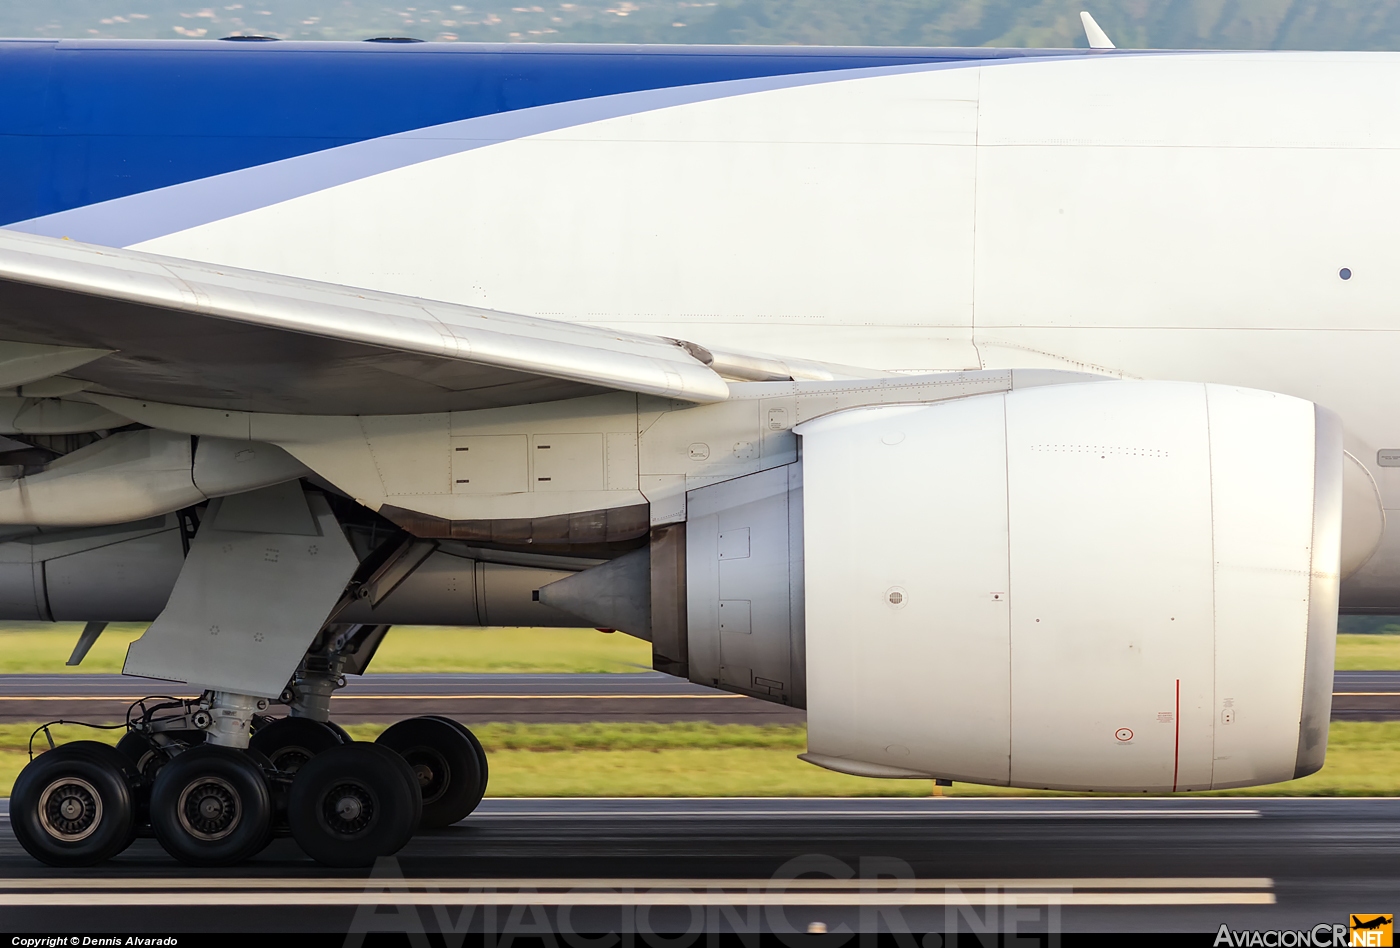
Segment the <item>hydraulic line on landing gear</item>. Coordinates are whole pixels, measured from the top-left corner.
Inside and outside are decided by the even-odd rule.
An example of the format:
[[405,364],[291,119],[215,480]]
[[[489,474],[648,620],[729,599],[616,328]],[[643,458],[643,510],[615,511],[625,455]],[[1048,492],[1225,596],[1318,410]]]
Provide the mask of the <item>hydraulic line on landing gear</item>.
[[29,760],[32,762],[34,758],[33,747],[34,739],[42,732],[45,736],[50,750],[54,749],[56,745],[48,728],[61,725],[86,727],[91,729],[110,730],[129,728],[129,722],[120,724],[104,725],[80,721],[73,721],[61,719],[47,722],[38,726],[30,736],[27,747]]
[[[207,730],[212,720],[207,710],[200,707],[203,699],[178,698],[168,695],[150,695],[134,701],[127,709],[124,722],[117,724],[98,724],[84,721],[60,719],[41,724],[32,732],[27,745],[28,758],[32,762],[35,756],[33,749],[35,739],[40,733],[44,734],[50,751],[57,746],[50,731],[53,726],[76,726],[99,730],[118,730],[146,734],[156,731],[185,730]],[[160,712],[176,709],[182,709],[182,714],[156,717]],[[146,702],[157,701],[162,702],[148,708]],[[133,720],[134,714],[139,708],[140,714]]]

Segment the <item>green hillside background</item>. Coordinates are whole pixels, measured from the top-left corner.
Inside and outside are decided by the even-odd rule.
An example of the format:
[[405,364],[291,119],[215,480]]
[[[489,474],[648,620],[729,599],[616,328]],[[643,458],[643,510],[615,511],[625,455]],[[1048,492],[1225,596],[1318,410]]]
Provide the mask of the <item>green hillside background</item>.
[[1087,4],[1060,0],[605,0],[536,4],[526,0],[475,0],[469,3],[394,7],[366,0],[257,0],[202,6],[182,0],[3,0],[0,4],[0,35],[15,37],[156,38],[210,38],[253,33],[291,39],[356,40],[385,35],[465,42],[556,42],[1085,47],[1078,11],[1087,7],[1120,47],[1355,50],[1400,50],[1400,0],[1156,0],[1091,0]]

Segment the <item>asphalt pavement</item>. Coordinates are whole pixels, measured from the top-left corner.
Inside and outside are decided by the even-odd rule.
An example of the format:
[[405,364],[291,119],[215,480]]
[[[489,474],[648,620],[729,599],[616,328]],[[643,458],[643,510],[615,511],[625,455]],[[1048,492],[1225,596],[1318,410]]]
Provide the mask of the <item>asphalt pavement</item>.
[[[468,723],[492,721],[549,722],[590,721],[663,721],[700,720],[731,723],[803,723],[805,712],[758,699],[723,692],[655,672],[628,674],[543,675],[519,674],[377,674],[353,676],[333,700],[333,716],[344,723],[367,721],[390,722],[418,714],[443,713]],[[67,675],[0,675],[0,721],[33,721],[66,718],[108,723],[122,720],[129,702],[150,694],[185,694],[180,684],[118,675],[71,674]],[[1334,682],[1333,718],[1360,720],[1400,719],[1400,671],[1338,673]]]
[[[348,677],[347,686],[333,697],[332,714],[340,723],[389,722],[420,714],[445,714],[467,723],[494,721],[542,722],[703,720],[733,723],[803,723],[805,712],[754,698],[727,693],[654,672],[625,674],[378,674]],[[0,722],[82,718],[99,724],[122,721],[129,703],[150,694],[190,695],[183,684],[111,674],[0,675]]]
[[672,933],[698,929],[804,931],[813,923],[854,929],[1080,931],[1130,932],[1297,928],[1344,923],[1349,912],[1392,912],[1400,898],[1400,799],[1219,798],[490,800],[458,826],[423,835],[371,872],[325,871],[301,855],[291,840],[278,840],[258,858],[237,869],[197,871],[178,867],[145,838],[109,864],[82,871],[53,870],[34,863],[0,828],[0,926],[34,933],[401,930],[631,931]]

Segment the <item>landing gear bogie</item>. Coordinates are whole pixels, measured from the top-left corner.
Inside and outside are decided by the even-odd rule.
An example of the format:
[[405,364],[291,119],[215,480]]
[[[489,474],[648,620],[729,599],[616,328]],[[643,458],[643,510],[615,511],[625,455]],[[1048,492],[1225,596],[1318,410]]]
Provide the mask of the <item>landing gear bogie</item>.
[[440,828],[456,822],[475,810],[485,791],[488,771],[484,750],[469,729],[448,717],[428,716],[398,722],[372,743],[351,741],[341,728],[306,718],[287,718],[266,723],[253,732],[249,746],[240,748],[206,739],[206,733],[135,723],[115,747],[91,741],[72,742],[38,756],[19,776],[11,802],[12,826],[22,845],[37,858],[55,866],[88,866],[120,853],[137,835],[154,836],[171,856],[190,867],[232,866],[257,854],[276,836],[292,836],[307,854],[324,865],[340,868],[362,867],[401,849],[419,828]]

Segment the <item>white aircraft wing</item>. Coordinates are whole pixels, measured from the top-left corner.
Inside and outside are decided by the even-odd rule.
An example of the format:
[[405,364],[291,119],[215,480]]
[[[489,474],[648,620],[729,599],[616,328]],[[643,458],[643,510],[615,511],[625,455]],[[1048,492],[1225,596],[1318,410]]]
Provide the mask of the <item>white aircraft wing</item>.
[[669,339],[549,320],[0,230],[0,341],[91,350],[66,376],[90,383],[90,391],[212,408],[318,414],[385,414],[475,409],[576,397],[611,390],[652,394],[700,403],[725,400],[729,389],[703,348]]

